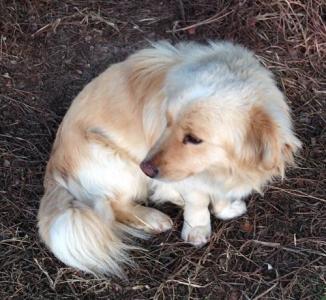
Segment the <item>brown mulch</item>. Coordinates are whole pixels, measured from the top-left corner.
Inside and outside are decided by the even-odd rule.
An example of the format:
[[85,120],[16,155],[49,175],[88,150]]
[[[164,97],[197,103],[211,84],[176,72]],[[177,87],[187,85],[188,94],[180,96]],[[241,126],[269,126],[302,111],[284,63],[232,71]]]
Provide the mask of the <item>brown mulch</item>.
[[[68,299],[72,298],[141,299],[325,299],[326,261],[326,161],[325,156],[326,134],[325,130],[326,106],[326,36],[325,19],[326,5],[323,0],[281,0],[235,1],[189,0],[145,1],[21,0],[0,0],[0,299]],[[287,177],[283,182],[278,181],[266,189],[264,196],[254,195],[247,199],[248,213],[244,217],[228,222],[213,220],[214,233],[210,243],[200,250],[182,243],[179,237],[183,213],[172,205],[164,208],[175,220],[174,230],[140,244],[148,251],[133,253],[138,266],[127,271],[129,280],[98,279],[66,267],[53,257],[39,240],[36,225],[36,216],[42,189],[44,169],[58,125],[73,98],[82,87],[111,63],[122,60],[130,53],[155,39],[184,40],[227,39],[236,41],[254,50],[263,63],[274,72],[292,108],[297,133],[304,145],[298,160],[298,166],[288,172]]]

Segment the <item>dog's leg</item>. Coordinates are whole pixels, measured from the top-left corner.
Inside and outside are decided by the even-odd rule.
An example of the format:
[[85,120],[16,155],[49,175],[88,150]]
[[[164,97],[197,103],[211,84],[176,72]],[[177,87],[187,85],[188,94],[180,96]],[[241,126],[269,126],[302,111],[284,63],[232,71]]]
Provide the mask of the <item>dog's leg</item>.
[[154,233],[158,233],[166,231],[172,228],[173,223],[170,217],[156,209],[135,204],[130,204],[124,205],[120,203],[116,202],[112,202],[112,206],[115,216],[116,220],[122,223],[138,229],[144,230],[145,232]]
[[202,246],[207,243],[209,239],[211,234],[211,230],[210,213],[208,208],[209,202],[209,198],[206,194],[192,192],[193,193],[186,195],[185,199],[184,214],[184,222],[182,232],[182,239],[198,247]]
[[213,214],[214,214],[216,218],[224,220],[229,220],[237,217],[243,215],[247,211],[246,207],[246,203],[243,200],[239,199],[235,199],[233,200],[229,199],[225,199],[213,198],[211,202],[212,206]]
[[172,184],[164,183],[157,181],[153,181],[151,184],[152,195],[150,196],[150,200],[155,203],[160,203],[169,202],[181,207],[184,206],[184,201],[179,192],[174,188]]

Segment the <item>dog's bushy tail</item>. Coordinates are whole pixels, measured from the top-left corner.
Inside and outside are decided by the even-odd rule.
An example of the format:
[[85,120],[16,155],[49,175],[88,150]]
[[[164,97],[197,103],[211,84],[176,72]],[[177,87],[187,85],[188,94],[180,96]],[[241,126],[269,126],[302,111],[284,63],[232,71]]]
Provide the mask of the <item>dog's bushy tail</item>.
[[[81,201],[75,199],[71,193],[58,183],[53,183],[46,191],[41,201],[38,218],[39,233],[46,244],[59,260],[70,266],[97,275],[103,274],[114,275],[120,277],[124,277],[122,266],[125,264],[132,264],[127,255],[127,250],[134,248],[123,243],[123,238],[126,233],[137,235],[136,231],[118,223],[114,219],[106,218],[102,216],[94,209]],[[104,207],[107,210],[106,215],[113,215],[112,209],[109,203]]]

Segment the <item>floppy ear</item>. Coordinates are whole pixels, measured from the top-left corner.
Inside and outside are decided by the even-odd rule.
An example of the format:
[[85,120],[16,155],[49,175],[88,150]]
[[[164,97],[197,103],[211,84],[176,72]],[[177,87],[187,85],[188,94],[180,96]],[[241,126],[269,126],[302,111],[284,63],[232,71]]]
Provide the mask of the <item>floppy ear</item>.
[[281,137],[278,126],[264,109],[260,107],[253,107],[250,112],[248,125],[246,134],[244,158],[247,165],[253,165],[253,164],[262,170],[267,171],[271,171],[272,173],[284,176],[285,165],[294,161],[293,156],[302,143],[291,133],[291,136],[285,137],[285,140]]
[[246,144],[245,159],[248,164],[253,164],[266,170],[271,170],[275,168],[279,160],[280,152],[280,147],[277,135],[277,129],[274,123],[269,115],[260,107],[253,107],[249,114],[249,122],[247,128],[245,144]]
[[294,164],[294,156],[300,148],[301,148],[302,144],[298,138],[296,138],[292,133],[291,135],[283,145],[281,150],[282,156],[283,161],[288,164]]

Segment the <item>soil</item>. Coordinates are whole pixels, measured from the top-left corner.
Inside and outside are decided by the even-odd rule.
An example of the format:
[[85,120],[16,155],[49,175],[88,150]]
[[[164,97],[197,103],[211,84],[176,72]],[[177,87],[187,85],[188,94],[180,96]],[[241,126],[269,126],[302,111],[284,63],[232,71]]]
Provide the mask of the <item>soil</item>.
[[[150,299],[325,299],[326,214],[325,103],[326,78],[325,73],[326,49],[325,2],[321,0],[239,1],[182,0],[150,1],[100,1],[0,0],[0,299],[11,299]],[[297,166],[289,171],[286,178],[267,187],[263,196],[255,194],[247,199],[248,213],[241,218],[226,222],[213,220],[214,233],[208,245],[199,249],[184,244],[179,237],[182,220],[182,211],[169,205],[162,209],[173,217],[175,224],[173,230],[144,242],[137,241],[145,250],[132,253],[138,267],[126,270],[129,279],[125,281],[109,278],[97,278],[64,266],[42,244],[37,234],[36,217],[41,195],[44,171],[56,130],[70,103],[83,86],[112,63],[123,60],[129,54],[153,40],[167,39],[173,42],[188,40],[227,39],[240,43],[253,50],[264,65],[273,71],[291,106],[296,131],[303,144],[303,148],[297,160]]]

